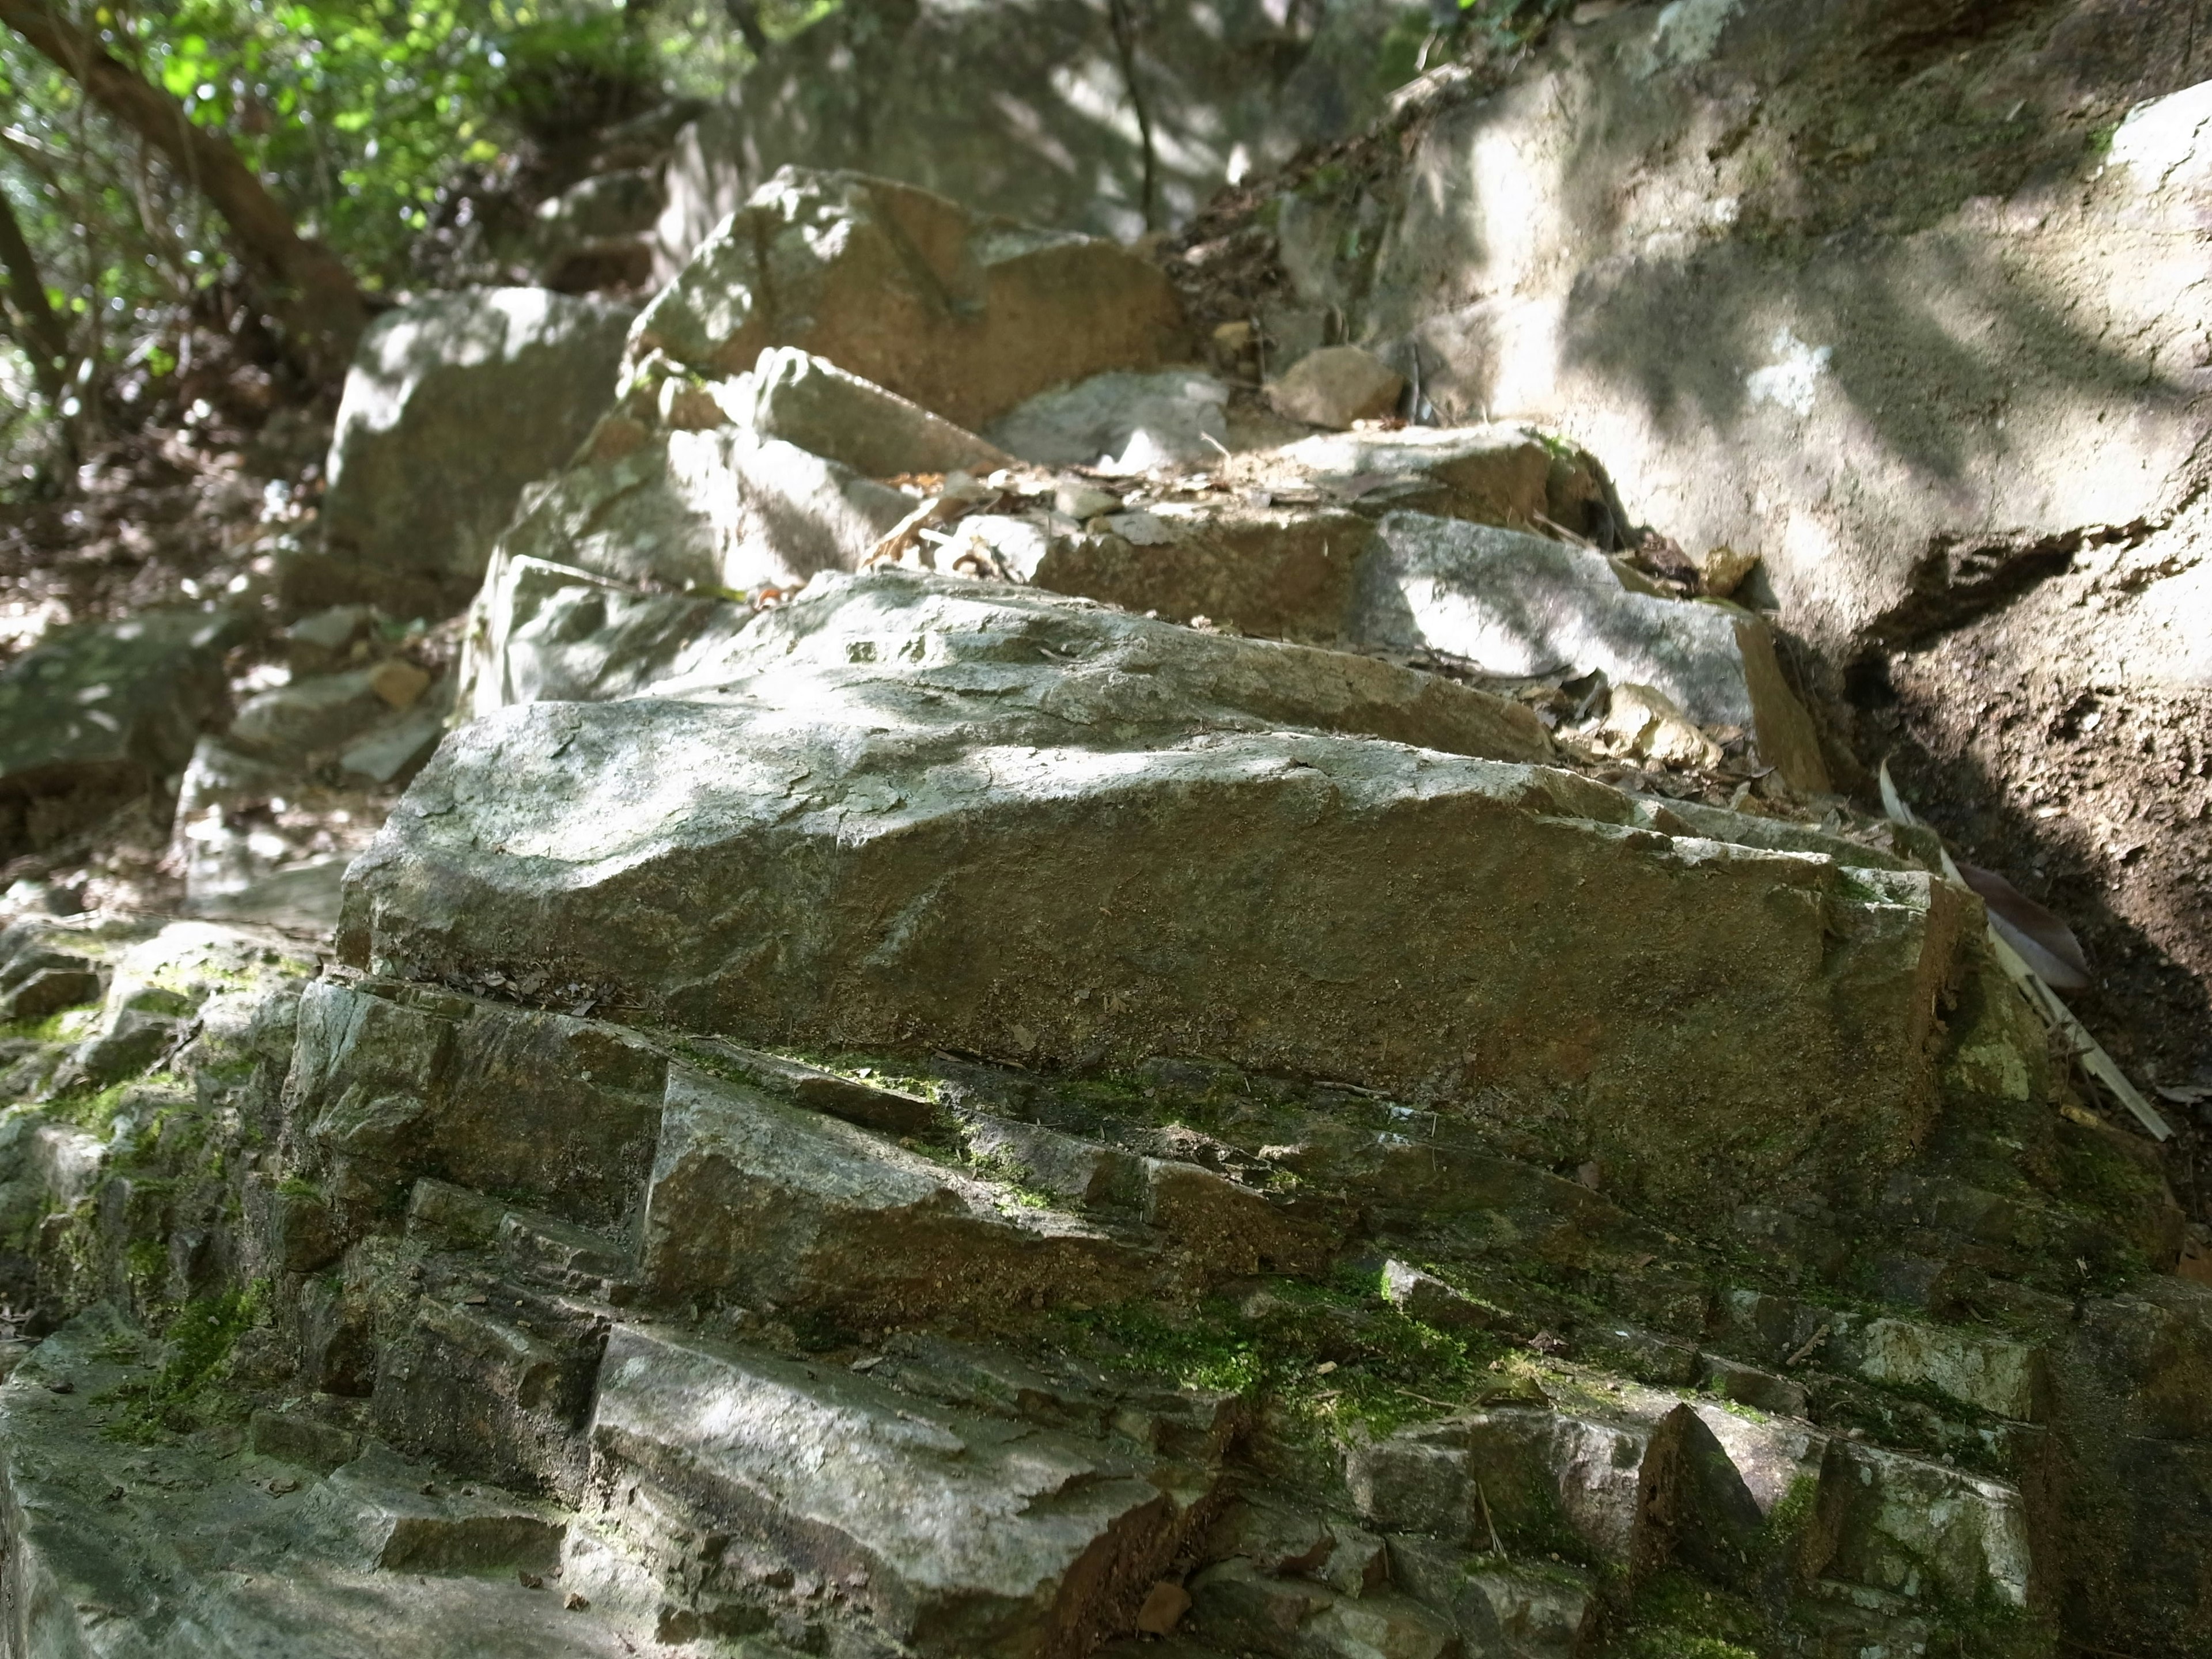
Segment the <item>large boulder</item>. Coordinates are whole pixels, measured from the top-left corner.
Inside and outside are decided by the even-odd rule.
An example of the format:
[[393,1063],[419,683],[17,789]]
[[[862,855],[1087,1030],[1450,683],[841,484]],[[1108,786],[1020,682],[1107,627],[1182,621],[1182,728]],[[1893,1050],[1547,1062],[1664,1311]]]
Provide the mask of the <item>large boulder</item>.
[[1559,1158],[1596,1158],[1669,1207],[1712,1205],[1746,1188],[1847,1183],[1915,1143],[1927,1127],[1935,1002],[1951,974],[1966,902],[1921,872],[1726,844],[1588,780],[1525,762],[1541,748],[1510,703],[1367,658],[1199,634],[1014,587],[888,571],[817,582],[639,699],[509,708],[453,735],[350,875],[341,953],[397,975],[537,974],[609,981],[619,1000],[684,1027],[811,1044],[916,1042],[1062,1063],[1121,1066],[1158,1053],[1207,1055],[1417,1096],[1542,1139]]
[[715,377],[751,370],[763,348],[796,345],[972,430],[1043,389],[1109,369],[1146,369],[1179,360],[1188,349],[1180,303],[1158,268],[1110,242],[978,215],[922,190],[859,174],[785,167],[717,228],[671,283],[638,317],[631,340],[634,362],[657,351],[696,372]]
[[1286,343],[1334,325],[1419,379],[1420,393],[1445,421],[1489,414],[1546,422],[1605,456],[1633,510],[1698,554],[1720,545],[1760,553],[1787,622],[1827,646],[1882,637],[1991,602],[2118,526],[2155,525],[2197,493],[2208,425],[2207,304],[2194,242],[2212,193],[2212,94],[2196,82],[2187,10],[2134,4],[2057,5],[2033,28],[1989,9],[1962,10],[1940,52],[1913,0],[1579,8],[1503,87],[1443,83],[1389,184],[1357,172],[1307,177],[1264,206],[1289,287],[1261,306],[1262,325]]
[[386,313],[365,334],[340,402],[322,517],[324,548],[287,571],[288,597],[303,607],[372,598],[394,615],[449,615],[467,601],[525,484],[564,465],[611,402],[631,307],[523,288],[441,295]]
[[62,630],[0,672],[0,862],[51,847],[137,799],[151,794],[170,799],[190,760],[202,726],[220,713],[227,697],[222,653],[240,632],[237,617],[217,612],[154,611],[118,622]]
[[1392,0],[1331,0],[1300,6],[1245,0],[1201,8],[1120,9],[1097,0],[1018,0],[981,9],[956,0],[879,3],[836,9],[750,68],[720,103],[681,133],[666,174],[669,204],[659,224],[663,258],[680,262],[723,216],[784,164],[836,165],[880,173],[1031,222],[1128,239],[1188,217],[1224,185],[1355,131],[1380,110],[1392,83],[1409,69],[1427,21]]

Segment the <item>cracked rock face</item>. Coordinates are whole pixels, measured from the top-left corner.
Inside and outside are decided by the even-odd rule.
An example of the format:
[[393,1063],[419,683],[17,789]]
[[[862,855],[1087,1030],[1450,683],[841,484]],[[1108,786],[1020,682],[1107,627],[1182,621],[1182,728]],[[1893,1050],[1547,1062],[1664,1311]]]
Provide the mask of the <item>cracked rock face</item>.
[[[1364,658],[1194,634],[1023,590],[891,572],[815,586],[643,697],[508,708],[447,743],[350,876],[343,951],[384,973],[524,972],[611,979],[621,999],[696,1029],[811,1043],[933,1040],[1059,1062],[1114,1062],[1177,1051],[1468,1101],[1557,1126],[1561,1145],[1601,1148],[1665,1202],[1692,1202],[1715,1181],[1836,1179],[1916,1143],[1926,1123],[1929,1012],[1949,972],[1963,908],[1926,875],[1711,842],[1588,780],[1526,763],[1541,750],[1510,705]],[[1791,1086],[1778,1091],[1763,1055],[1792,1056]]]

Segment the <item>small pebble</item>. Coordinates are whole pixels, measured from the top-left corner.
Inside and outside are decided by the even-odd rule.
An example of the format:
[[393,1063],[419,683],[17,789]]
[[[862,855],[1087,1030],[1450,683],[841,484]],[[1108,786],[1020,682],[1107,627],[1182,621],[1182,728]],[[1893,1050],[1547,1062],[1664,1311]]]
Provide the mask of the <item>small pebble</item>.
[[44,1386],[51,1392],[58,1395],[68,1395],[74,1392],[74,1384],[70,1379],[64,1377],[48,1380]]
[[567,1594],[563,1604],[566,1610],[574,1612],[587,1611],[591,1605],[589,1599],[581,1593],[571,1590]]
[[519,1568],[517,1575],[520,1583],[524,1588],[531,1589],[539,1589],[544,1588],[544,1581],[542,1576]]

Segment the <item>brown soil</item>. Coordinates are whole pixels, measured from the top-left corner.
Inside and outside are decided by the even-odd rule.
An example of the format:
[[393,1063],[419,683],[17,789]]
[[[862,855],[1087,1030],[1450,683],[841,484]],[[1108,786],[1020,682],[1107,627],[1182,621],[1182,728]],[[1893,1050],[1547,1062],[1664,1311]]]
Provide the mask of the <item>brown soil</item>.
[[2001,872],[2072,926],[2090,961],[2094,984],[2065,1000],[2179,1129],[2173,1173],[2198,1222],[2212,1219],[2212,688],[2142,683],[2154,589],[2197,564],[2212,539],[2212,514],[2201,507],[2134,544],[2085,551],[2002,607],[1889,653],[1866,658],[1849,675],[1859,750],[1870,763],[1887,754],[1902,792],[1970,860]]

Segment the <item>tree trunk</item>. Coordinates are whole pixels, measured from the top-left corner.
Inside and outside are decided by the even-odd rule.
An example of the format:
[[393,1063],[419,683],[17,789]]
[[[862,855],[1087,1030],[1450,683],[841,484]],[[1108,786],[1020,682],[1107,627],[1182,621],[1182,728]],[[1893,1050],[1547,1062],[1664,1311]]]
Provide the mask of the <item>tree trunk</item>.
[[96,36],[63,16],[52,0],[0,0],[0,21],[80,83],[91,101],[159,150],[179,176],[204,194],[227,222],[238,252],[264,288],[271,311],[283,328],[288,353],[300,368],[319,380],[334,379],[344,371],[367,319],[367,307],[349,270],[325,246],[300,236],[291,219],[226,138],[193,124],[178,101],[106,51]]
[[725,11],[757,60],[768,55],[770,44],[760,21],[755,0],[724,0]]
[[49,304],[43,277],[4,191],[0,190],[0,271],[5,274],[9,300],[16,319],[14,332],[32,362],[37,386],[58,419],[61,419],[67,374],[68,340],[65,328]]

